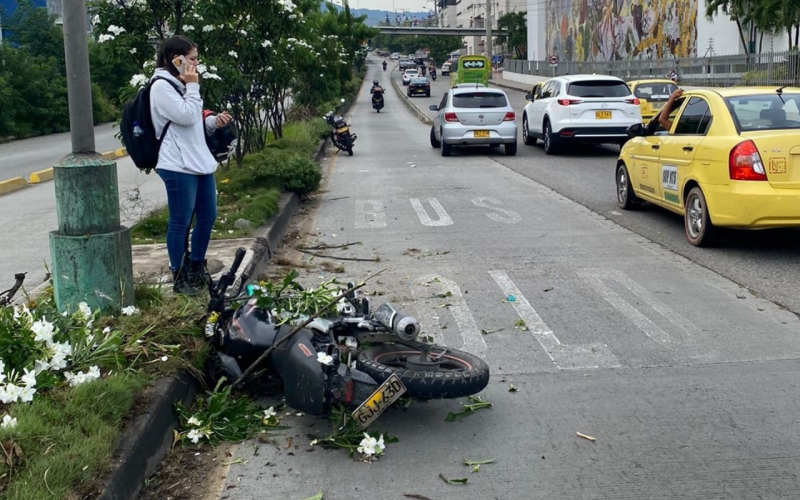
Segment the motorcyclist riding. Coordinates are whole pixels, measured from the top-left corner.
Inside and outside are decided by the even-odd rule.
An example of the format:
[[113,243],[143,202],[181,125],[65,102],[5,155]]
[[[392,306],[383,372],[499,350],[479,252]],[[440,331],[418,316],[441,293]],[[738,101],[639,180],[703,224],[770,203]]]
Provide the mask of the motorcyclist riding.
[[382,66],[383,66],[383,70],[386,71],[387,67],[387,62],[385,61],[383,61]]
[[431,66],[430,71],[429,69],[431,78],[435,81],[436,79],[436,68],[433,66]]
[[373,94],[376,88],[377,87],[381,87],[378,80],[373,80],[373,84],[371,90],[370,89],[370,94]]
[[384,91],[377,80],[373,80],[373,85],[370,91],[372,98],[373,109],[379,112],[383,107],[384,103],[384,99],[383,97]]

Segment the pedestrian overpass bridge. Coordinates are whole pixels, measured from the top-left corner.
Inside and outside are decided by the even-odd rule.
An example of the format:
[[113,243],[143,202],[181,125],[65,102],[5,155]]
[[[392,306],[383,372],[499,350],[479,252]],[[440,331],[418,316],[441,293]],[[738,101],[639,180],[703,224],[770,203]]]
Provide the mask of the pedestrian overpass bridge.
[[[416,35],[439,36],[456,36],[460,37],[471,36],[486,36],[486,29],[482,28],[452,28],[430,27],[385,26],[378,26],[380,34],[393,35]],[[503,29],[492,29],[492,36],[499,37],[503,37],[507,36],[507,30]]]

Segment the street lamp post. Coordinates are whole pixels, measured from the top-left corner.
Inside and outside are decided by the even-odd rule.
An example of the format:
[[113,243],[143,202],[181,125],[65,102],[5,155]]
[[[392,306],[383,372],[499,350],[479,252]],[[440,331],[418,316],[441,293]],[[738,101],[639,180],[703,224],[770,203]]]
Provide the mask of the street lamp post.
[[[489,59],[490,67],[491,69],[492,61],[492,54],[493,50],[492,43],[492,28],[491,7],[492,3],[491,0],[486,0],[486,10],[485,23],[486,33],[485,50],[487,58]],[[490,80],[492,77],[492,72],[490,68],[489,76]]]
[[58,225],[58,229],[49,234],[55,297],[59,309],[74,308],[79,302],[86,302],[94,309],[118,310],[134,302],[131,244],[129,229],[120,225],[119,196],[116,163],[105,159],[95,151],[92,103],[86,24],[86,11],[85,0],[71,0],[63,4],[63,24],[72,152],[54,165],[54,184]]

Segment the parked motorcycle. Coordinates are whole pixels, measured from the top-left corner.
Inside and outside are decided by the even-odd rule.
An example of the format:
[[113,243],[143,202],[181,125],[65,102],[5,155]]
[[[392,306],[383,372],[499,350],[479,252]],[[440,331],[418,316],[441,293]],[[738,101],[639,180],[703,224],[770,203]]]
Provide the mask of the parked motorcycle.
[[[282,322],[277,307],[271,311],[259,306],[258,287],[248,286],[248,292],[241,293],[248,276],[243,276],[238,291],[228,298],[225,291],[234,283],[245,251],[240,247],[229,271],[209,287],[210,299],[205,333],[213,347],[207,368],[213,379],[223,376],[236,381],[263,354],[275,346],[267,356],[264,367],[283,379],[285,402],[296,410],[315,415],[325,415],[339,402],[354,411],[354,417],[363,425],[367,425],[402,394],[423,400],[465,397],[479,392],[487,386],[490,375],[488,365],[481,359],[468,353],[418,340],[420,329],[418,321],[386,303],[373,311],[368,298],[360,296],[352,283],[342,292],[343,298],[328,316],[318,318],[289,337],[295,328],[291,321]],[[242,303],[237,307],[230,307],[235,302]],[[294,326],[302,321],[295,319]]]
[[325,121],[334,129],[331,132],[331,141],[339,150],[348,152],[349,156],[353,156],[353,146],[358,135],[350,133],[350,128],[342,116],[336,114],[341,107],[345,104],[345,99],[341,99],[341,104],[333,111],[328,112],[324,117]]
[[372,90],[372,103],[373,107],[379,114],[381,109],[383,109],[384,105],[384,91],[382,87],[374,87]]

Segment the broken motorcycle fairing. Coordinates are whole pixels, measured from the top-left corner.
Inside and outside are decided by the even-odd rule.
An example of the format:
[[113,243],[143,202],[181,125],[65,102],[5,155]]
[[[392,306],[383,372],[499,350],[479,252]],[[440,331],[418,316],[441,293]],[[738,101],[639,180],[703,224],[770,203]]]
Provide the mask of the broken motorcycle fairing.
[[[482,359],[465,352],[416,340],[421,330],[417,320],[400,312],[387,302],[372,312],[368,298],[359,298],[356,290],[350,290],[331,316],[316,319],[284,341],[295,328],[291,321],[284,321],[257,305],[257,299],[240,293],[248,276],[241,276],[239,290],[230,298],[225,297],[225,291],[234,281],[244,250],[239,248],[233,267],[210,287],[209,315],[205,332],[213,347],[206,370],[212,378],[226,377],[234,382],[265,353],[280,342],[267,356],[263,367],[278,375],[283,381],[286,403],[296,410],[315,415],[327,414],[335,404],[341,403],[352,409],[375,397],[375,391],[393,376],[401,381],[409,396],[421,399],[457,398],[474,394],[484,389],[489,382],[489,368]],[[237,302],[242,303],[237,308],[225,305]],[[307,318],[294,318],[296,325]]]

